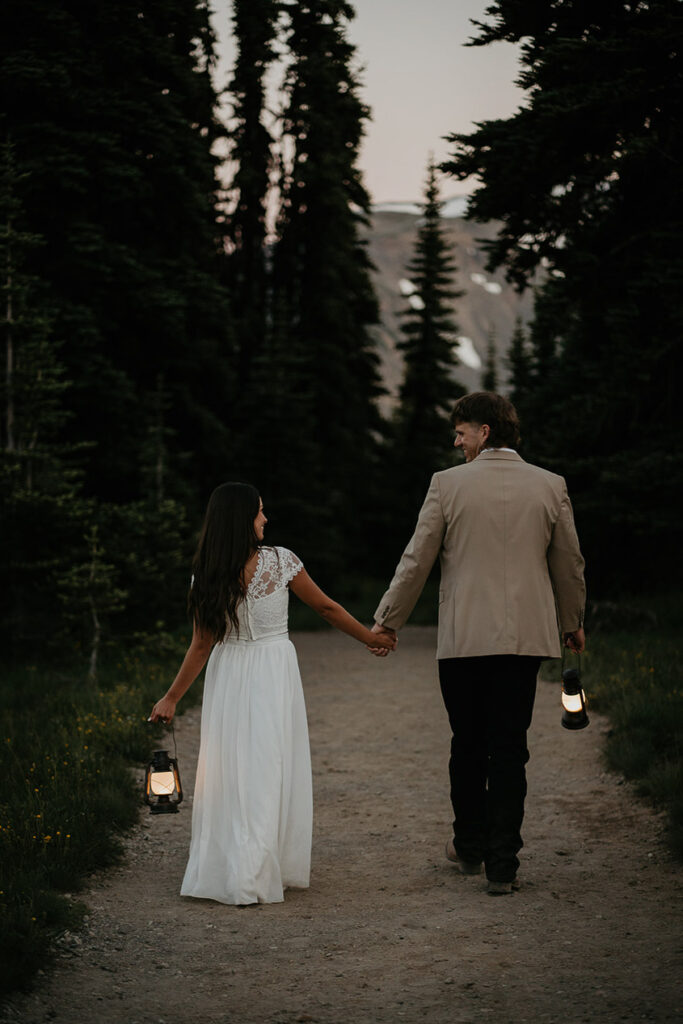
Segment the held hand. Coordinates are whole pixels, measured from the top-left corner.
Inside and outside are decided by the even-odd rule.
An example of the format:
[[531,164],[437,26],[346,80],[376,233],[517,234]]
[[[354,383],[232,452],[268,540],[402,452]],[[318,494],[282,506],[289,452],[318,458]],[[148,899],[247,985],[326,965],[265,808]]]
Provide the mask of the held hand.
[[371,632],[377,634],[382,641],[382,646],[375,646],[367,645],[367,649],[376,656],[385,658],[390,651],[396,650],[398,642],[396,632],[393,630],[375,623],[371,629]]
[[563,638],[564,646],[570,648],[574,653],[579,654],[583,653],[585,649],[585,633],[583,628],[580,628],[571,632],[567,632],[563,633]]
[[160,721],[170,725],[175,713],[176,704],[173,700],[165,696],[165,697],[155,704],[147,721],[156,722]]

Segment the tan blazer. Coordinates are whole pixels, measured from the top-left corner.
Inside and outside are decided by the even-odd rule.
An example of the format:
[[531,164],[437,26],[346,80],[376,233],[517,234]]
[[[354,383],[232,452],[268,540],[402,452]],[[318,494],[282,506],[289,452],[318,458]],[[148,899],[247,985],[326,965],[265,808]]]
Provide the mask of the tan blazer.
[[414,607],[438,554],[441,565],[437,658],[508,654],[558,657],[561,652],[559,633],[578,629],[583,623],[585,601],[584,566],[564,478],[526,463],[516,452],[486,451],[471,462],[434,474],[414,533],[396,569],[393,580],[375,612],[375,621],[397,630],[404,625]]

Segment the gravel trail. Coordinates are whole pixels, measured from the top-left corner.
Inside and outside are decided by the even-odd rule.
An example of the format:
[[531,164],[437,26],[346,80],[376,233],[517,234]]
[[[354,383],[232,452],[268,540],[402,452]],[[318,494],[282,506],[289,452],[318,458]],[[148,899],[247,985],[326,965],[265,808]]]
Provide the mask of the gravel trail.
[[[660,816],[636,800],[630,787],[605,769],[600,758],[606,721],[592,712],[590,728],[574,734],[561,729],[558,685],[540,682],[533,725],[520,890],[511,896],[488,897],[482,877],[461,877],[442,855],[450,827],[447,768],[449,733],[437,682],[434,628],[412,627],[401,632],[399,653],[377,660],[348,638],[328,632],[294,634],[307,701],[314,773],[314,841],[311,889],[287,892],[284,904],[237,908],[178,896],[189,843],[191,804],[189,797],[175,816],[146,815],[126,841],[127,859],[120,868],[92,879],[82,896],[90,909],[85,931],[63,939],[55,966],[40,976],[32,994],[13,997],[0,1016],[8,1024],[288,1024],[355,1024],[519,1022],[578,1024],[681,1020],[681,910],[683,873],[665,849]],[[186,791],[192,792],[199,731],[198,707],[177,720],[178,757]]]

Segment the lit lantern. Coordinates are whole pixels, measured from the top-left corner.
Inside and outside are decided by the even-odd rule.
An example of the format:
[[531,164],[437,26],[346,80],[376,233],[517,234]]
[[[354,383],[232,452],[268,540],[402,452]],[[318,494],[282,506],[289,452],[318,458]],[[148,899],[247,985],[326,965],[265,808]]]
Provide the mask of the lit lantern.
[[168,752],[164,750],[158,750],[153,753],[152,761],[147,765],[145,781],[145,801],[150,807],[150,813],[176,813],[183,796],[177,760],[169,756]]
[[572,668],[562,671],[562,726],[571,730],[576,730],[584,728],[590,723],[586,710],[586,701],[585,694],[582,688],[579,673],[577,669]]

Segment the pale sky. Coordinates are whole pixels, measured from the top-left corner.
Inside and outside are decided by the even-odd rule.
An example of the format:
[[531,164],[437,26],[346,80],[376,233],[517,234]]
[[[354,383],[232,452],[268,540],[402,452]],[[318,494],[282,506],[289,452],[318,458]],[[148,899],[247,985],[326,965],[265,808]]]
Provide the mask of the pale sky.
[[[518,48],[504,43],[470,49],[462,45],[475,32],[468,19],[481,19],[490,0],[351,0],[357,16],[349,25],[348,37],[355,46],[363,70],[363,98],[373,112],[359,161],[373,203],[419,200],[422,194],[428,155],[433,152],[437,163],[448,157],[448,147],[442,137],[452,132],[468,132],[476,121],[509,116],[518,108],[524,94],[513,84],[518,72]],[[231,38],[230,0],[213,0],[213,25],[218,36],[219,70],[215,86],[223,87],[228,81],[235,53]],[[468,185],[447,178],[442,184],[442,196],[467,193]]]

